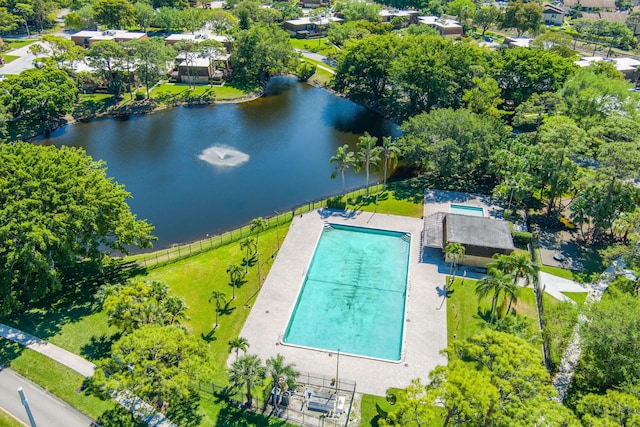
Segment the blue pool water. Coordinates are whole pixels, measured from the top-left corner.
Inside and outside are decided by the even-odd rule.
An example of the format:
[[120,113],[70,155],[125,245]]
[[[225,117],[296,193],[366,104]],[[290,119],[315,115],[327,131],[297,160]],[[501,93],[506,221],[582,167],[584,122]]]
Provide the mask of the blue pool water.
[[318,243],[283,339],[283,343],[394,361],[401,359],[410,245],[410,236],[402,233],[331,224],[325,228]]
[[454,204],[450,204],[450,213],[465,215],[471,216],[484,217],[484,208],[480,207],[465,205]]

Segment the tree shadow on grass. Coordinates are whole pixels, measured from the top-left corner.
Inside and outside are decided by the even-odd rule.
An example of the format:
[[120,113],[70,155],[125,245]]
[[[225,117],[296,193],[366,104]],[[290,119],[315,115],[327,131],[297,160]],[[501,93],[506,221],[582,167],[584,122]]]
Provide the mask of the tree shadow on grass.
[[4,339],[0,339],[0,370],[6,367],[10,367],[12,361],[18,357],[24,351],[24,347],[14,342]]
[[112,344],[118,340],[123,335],[119,332],[118,332],[111,335],[103,334],[99,337],[93,336],[88,344],[85,344],[81,349],[81,355],[92,361],[96,361],[102,358],[107,357],[110,355]]
[[217,338],[215,335],[215,333],[217,328],[213,328],[207,333],[200,333],[201,337],[205,342],[210,343],[217,340]]
[[271,418],[252,412],[243,410],[230,405],[225,405],[220,411],[215,426],[218,427],[226,427],[230,426],[239,427],[247,427],[251,426],[260,427],[265,427],[269,426],[274,427],[287,425],[286,421],[271,417]]
[[68,323],[76,322],[97,310],[94,304],[94,296],[99,287],[106,284],[124,283],[131,277],[145,271],[132,263],[124,263],[118,260],[112,260],[102,267],[94,262],[89,261],[76,263],[63,269],[61,276],[61,289],[50,294],[38,301],[25,304],[23,308],[0,318],[0,322],[16,328],[45,340],[59,333],[63,326]]

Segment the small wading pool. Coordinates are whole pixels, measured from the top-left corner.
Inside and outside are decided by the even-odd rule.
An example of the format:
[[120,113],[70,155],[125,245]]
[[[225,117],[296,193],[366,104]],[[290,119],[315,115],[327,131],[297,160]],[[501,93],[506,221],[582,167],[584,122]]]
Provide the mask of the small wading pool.
[[450,213],[457,214],[472,216],[483,217],[485,216],[484,212],[484,208],[480,207],[466,205],[454,204],[450,204]]
[[284,344],[331,351],[397,362],[401,360],[411,236],[405,233],[331,224],[326,224],[317,245],[283,338]]

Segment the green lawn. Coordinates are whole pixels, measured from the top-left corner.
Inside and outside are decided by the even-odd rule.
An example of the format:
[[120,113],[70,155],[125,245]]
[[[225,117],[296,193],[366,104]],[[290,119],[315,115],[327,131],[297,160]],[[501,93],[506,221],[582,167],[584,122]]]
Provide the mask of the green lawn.
[[[326,86],[330,83],[334,75],[334,74],[330,72],[319,67],[317,67],[315,72],[309,80],[309,82],[321,85]],[[315,63],[310,60],[306,62]]]
[[[313,64],[315,64],[319,68],[323,67],[331,70],[335,70],[335,68],[323,62],[314,60],[306,57],[303,57],[302,59],[307,62]],[[326,70],[322,70],[325,71],[326,73]],[[332,73],[327,73],[330,74]]]
[[18,56],[3,54],[2,54],[2,57],[4,61],[4,64],[7,64],[13,61],[18,58],[20,57]]
[[7,38],[3,39],[4,42],[9,45],[9,50],[13,50],[26,46],[35,42],[37,40],[29,39],[5,39]]
[[579,305],[577,306],[582,306],[585,302],[588,295],[588,292],[563,292],[561,293],[571,299]]
[[564,278],[570,280],[577,280],[574,276],[574,272],[570,270],[552,266],[540,265],[540,271],[559,277]]
[[327,56],[338,51],[338,49],[330,43],[328,42],[326,38],[314,39],[304,39],[290,38],[291,44],[294,48],[308,51],[320,54],[320,55]]
[[19,421],[1,408],[0,409],[0,427],[21,427],[26,425]]
[[19,356],[11,361],[10,368],[29,379],[94,419],[98,418],[104,411],[114,407],[115,403],[111,401],[105,401],[82,391],[84,377],[45,356],[28,349],[24,349]]
[[236,87],[230,84],[225,84],[224,86],[194,85],[191,89],[188,84],[178,83],[162,83],[155,87],[151,92],[150,97],[156,99],[163,99],[163,98],[179,100],[186,97],[195,98],[211,95],[212,94],[215,100],[229,100],[242,98],[249,95],[254,92],[256,88],[245,89]]
[[[396,396],[396,402],[392,404],[384,397],[366,394],[362,395],[360,415],[361,415],[359,427],[377,427],[379,417],[376,406],[377,405],[385,412],[393,412],[398,404],[402,402],[404,391],[403,389],[390,388],[387,392]],[[444,414],[440,414],[440,418],[433,418],[433,424],[428,425],[443,425],[444,419]]]

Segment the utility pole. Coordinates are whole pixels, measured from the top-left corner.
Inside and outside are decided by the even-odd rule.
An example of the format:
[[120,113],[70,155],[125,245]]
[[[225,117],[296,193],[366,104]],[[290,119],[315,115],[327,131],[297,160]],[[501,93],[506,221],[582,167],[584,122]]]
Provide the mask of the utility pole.
[[31,426],[32,427],[37,427],[30,408],[28,400],[26,396],[22,387],[21,387],[17,389],[21,399],[21,401],[27,413]]

